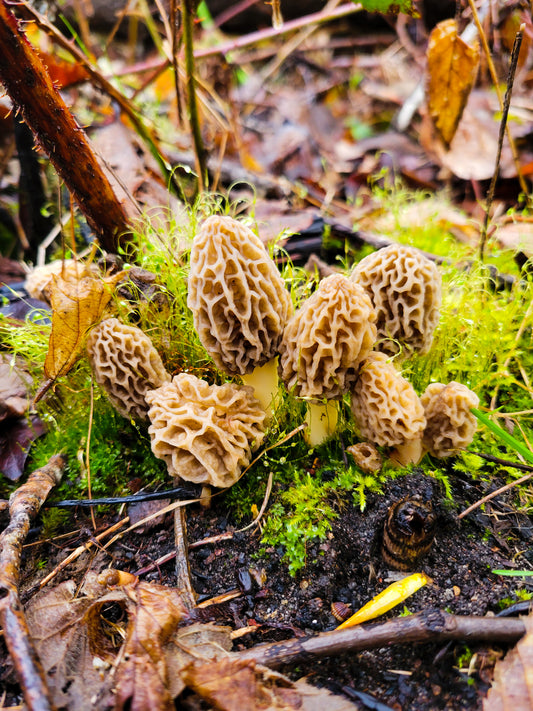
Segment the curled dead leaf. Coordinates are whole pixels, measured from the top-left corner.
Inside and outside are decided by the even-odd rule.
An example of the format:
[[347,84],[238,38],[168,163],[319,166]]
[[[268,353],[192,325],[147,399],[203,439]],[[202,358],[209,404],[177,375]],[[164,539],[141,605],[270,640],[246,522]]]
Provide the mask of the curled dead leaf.
[[427,92],[429,112],[438,133],[447,147],[451,143],[458,126],[476,77],[479,63],[479,47],[477,42],[472,46],[467,45],[459,36],[455,20],[451,19],[439,23],[432,31],[429,40],[427,52],[428,80]]

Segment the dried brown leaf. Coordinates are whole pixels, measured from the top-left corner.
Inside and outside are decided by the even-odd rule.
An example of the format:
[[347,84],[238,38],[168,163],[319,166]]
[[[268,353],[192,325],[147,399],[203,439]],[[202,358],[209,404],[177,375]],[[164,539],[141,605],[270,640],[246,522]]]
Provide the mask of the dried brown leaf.
[[344,697],[337,696],[324,689],[318,689],[301,680],[294,683],[285,676],[249,660],[227,658],[217,661],[191,664],[182,674],[185,683],[203,699],[221,711],[275,711],[292,711],[296,709],[300,711],[353,711],[357,707]]
[[533,616],[529,615],[524,621],[526,628],[526,633],[515,646],[508,652],[504,658],[496,663],[493,684],[483,702],[483,711],[530,711],[533,707]]
[[432,31],[429,40],[427,52],[428,72],[428,84],[427,91],[429,112],[436,129],[446,146],[450,144],[454,136],[476,77],[479,61],[479,47],[477,43],[470,47],[459,37],[455,20],[451,19],[439,23]]

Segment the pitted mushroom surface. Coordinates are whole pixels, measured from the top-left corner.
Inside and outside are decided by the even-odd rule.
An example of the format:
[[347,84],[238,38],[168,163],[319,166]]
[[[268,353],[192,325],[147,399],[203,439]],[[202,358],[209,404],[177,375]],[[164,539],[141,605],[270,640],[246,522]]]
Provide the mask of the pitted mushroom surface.
[[377,313],[378,350],[392,355],[397,353],[403,348],[405,357],[414,351],[424,355],[430,349],[434,332],[439,320],[441,301],[441,275],[436,265],[415,249],[401,244],[394,244],[381,249],[362,259],[353,269],[350,279],[362,286],[370,297]]
[[286,321],[292,310],[292,303],[284,282],[261,240],[245,225],[228,216],[210,216],[202,225],[193,241],[190,258],[188,305],[193,314],[194,324],[201,341],[219,369],[231,374],[244,375],[263,365],[276,356]]
[[143,420],[147,419],[148,406],[145,397],[146,393],[170,380],[171,375],[166,372],[161,358],[147,335],[139,328],[124,324],[115,318],[107,318],[90,331],[87,341],[87,352],[96,381],[104,389],[115,408],[124,416]]
[[193,375],[181,373],[170,382],[148,393],[146,399],[150,406],[149,412],[151,444],[154,455],[165,461],[170,475],[189,481],[220,487],[229,487],[237,481],[243,468],[248,465],[253,450],[259,446],[264,436],[264,426],[265,412],[254,396],[252,388],[227,383],[221,386],[211,385]]
[[340,274],[335,274],[321,281],[315,293],[308,298],[289,321],[285,329],[280,350],[280,374],[287,387],[303,397],[337,399],[350,389],[356,379],[360,362],[370,353],[376,337],[375,313],[369,297],[361,287]]
[[431,383],[422,395],[421,400],[425,413],[427,423],[423,436],[423,444],[426,450],[435,457],[442,458],[450,456],[469,446],[475,434],[477,423],[475,415],[471,412],[471,408],[477,408],[479,404],[479,397],[465,385],[452,381],[446,385],[439,383]]
[[423,406],[413,387],[397,370],[384,353],[375,352],[370,354],[361,367],[359,377],[352,391],[351,404],[353,414],[359,426],[360,432],[364,438],[381,446],[397,446],[420,440],[426,423]]

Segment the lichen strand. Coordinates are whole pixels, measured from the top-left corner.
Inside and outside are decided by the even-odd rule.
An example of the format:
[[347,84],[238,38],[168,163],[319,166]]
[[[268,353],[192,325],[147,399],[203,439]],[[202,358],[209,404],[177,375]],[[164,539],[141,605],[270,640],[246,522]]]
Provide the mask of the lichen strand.
[[427,353],[431,346],[434,331],[439,321],[441,300],[441,275],[436,265],[425,257],[416,249],[400,244],[393,244],[366,257],[354,267],[350,279],[361,285],[369,295],[376,310],[377,320],[378,341],[376,348],[388,354],[396,354],[403,348],[406,356],[412,352]]
[[151,447],[155,456],[165,461],[170,475],[197,483],[208,484],[219,487],[229,487],[237,481],[243,468],[248,465],[252,452],[261,442],[264,436],[264,425],[265,413],[250,387],[227,384],[220,386],[212,385],[190,374],[181,373],[163,386],[148,393],[145,398],[149,404]]
[[360,375],[353,389],[351,399],[351,407],[362,437],[381,446],[397,446],[421,437],[426,423],[423,406],[412,386],[396,369],[383,353],[375,352],[370,355],[361,366]]
[[338,398],[352,386],[356,379],[359,365],[372,349],[376,336],[375,313],[369,298],[361,287],[339,274],[328,277],[321,282],[317,290],[292,317],[286,326],[280,350],[280,376],[290,390],[294,388],[297,395],[314,398]]
[[193,314],[194,324],[202,343],[213,359],[218,368],[232,374],[249,374],[256,366],[264,364],[276,355],[284,327],[292,309],[290,296],[280,275],[261,241],[249,228],[230,217],[212,216],[205,221],[194,239],[190,259],[188,306]]
[[91,330],[87,340],[87,352],[96,381],[103,389],[118,412],[125,417],[146,420],[148,408],[145,396],[148,391],[158,387],[170,380],[170,376],[166,371],[158,353],[147,335],[139,328],[124,324],[115,318],[108,318]]
[[479,406],[479,397],[463,384],[452,381],[446,385],[439,383],[431,383],[422,395],[421,400],[425,413],[427,423],[423,436],[423,444],[426,450],[434,456],[441,458],[447,457],[457,453],[471,444],[477,425],[476,417],[472,414],[471,409]]

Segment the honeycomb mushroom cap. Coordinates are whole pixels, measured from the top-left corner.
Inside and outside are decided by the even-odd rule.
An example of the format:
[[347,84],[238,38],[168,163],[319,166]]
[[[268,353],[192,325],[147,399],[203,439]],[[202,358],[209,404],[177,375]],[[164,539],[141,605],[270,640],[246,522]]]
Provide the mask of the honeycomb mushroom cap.
[[292,311],[292,303],[284,282],[261,240],[246,226],[228,216],[212,216],[203,223],[192,244],[190,259],[188,305],[193,314],[194,324],[202,343],[220,369],[232,374],[243,375],[266,363],[276,355],[285,324]]
[[423,436],[423,444],[426,450],[435,457],[442,458],[450,456],[457,453],[471,444],[477,425],[476,417],[471,411],[472,407],[479,407],[479,397],[463,384],[452,381],[446,385],[439,383],[431,383],[422,395],[421,400],[425,413],[427,423]]
[[144,396],[148,391],[158,387],[169,381],[171,376],[166,372],[161,358],[147,335],[139,328],[124,324],[115,318],[107,318],[90,331],[87,341],[87,352],[96,381],[103,389],[118,412],[124,416],[143,420],[147,419],[148,406]]
[[315,293],[303,303],[301,307],[287,323],[280,348],[280,376],[290,390],[294,388],[297,394],[304,397],[336,399],[340,397],[351,388],[356,379],[359,365],[371,350],[376,337],[375,312],[369,298],[363,289],[340,274],[335,274],[321,281]]
[[264,436],[263,426],[265,413],[259,402],[254,398],[252,388],[228,383],[221,386],[211,385],[193,375],[182,373],[163,386],[148,393],[146,399],[149,404],[151,447],[155,456],[165,461],[170,475],[189,481],[221,487],[229,487],[237,481],[243,468],[249,464],[252,450],[259,446]]
[[411,384],[401,375],[383,353],[375,352],[370,354],[361,367],[359,377],[352,391],[351,400],[351,408],[360,430],[361,436],[381,446],[398,446],[421,437],[426,424],[423,407],[419,398]]
[[441,275],[436,265],[425,257],[416,249],[399,244],[394,244],[381,249],[362,259],[354,268],[350,276],[352,280],[364,287],[371,299],[377,314],[378,350],[392,355],[398,353],[403,347],[407,356],[410,352],[427,353],[431,347],[434,331],[439,321],[441,301]]

